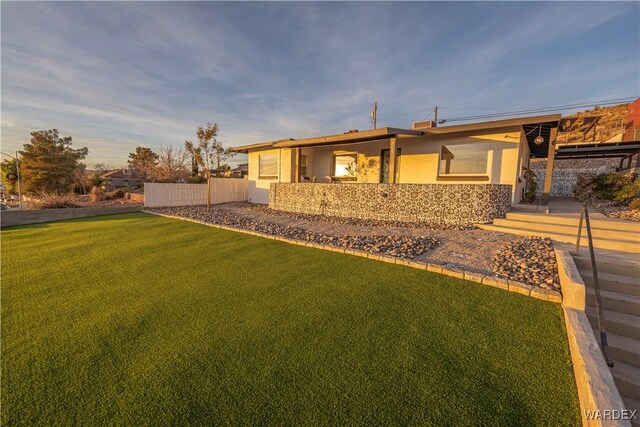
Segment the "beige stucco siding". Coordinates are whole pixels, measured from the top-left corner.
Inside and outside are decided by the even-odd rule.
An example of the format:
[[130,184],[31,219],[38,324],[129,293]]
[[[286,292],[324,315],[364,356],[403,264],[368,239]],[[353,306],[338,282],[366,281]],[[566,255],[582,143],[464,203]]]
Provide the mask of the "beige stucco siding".
[[[512,186],[512,198],[515,202],[519,201],[524,184],[517,179],[523,175],[522,167],[529,155],[527,144],[520,127],[513,127],[485,134],[430,135],[425,137],[414,137],[408,136],[398,138],[397,145],[401,152],[398,162],[398,183],[427,184],[483,184],[506,184]],[[389,148],[389,140],[382,140],[363,143],[303,148],[301,154],[307,156],[307,176],[316,178],[317,182],[330,182],[333,158],[334,154],[357,153],[357,182],[366,183],[380,183],[380,172],[381,150]],[[249,154],[249,197],[252,202],[267,203],[269,187],[272,182],[295,182],[296,149],[252,150]],[[467,144],[488,143],[489,142],[490,146],[487,158],[487,175],[489,180],[473,179],[448,181],[438,179],[438,170],[442,145]],[[260,180],[258,176],[258,154],[277,153],[279,160],[279,178],[274,180]]]
[[[474,184],[481,183],[504,184],[512,185],[514,197],[516,193],[518,170],[520,166],[519,156],[521,143],[520,137],[521,129],[508,129],[507,131],[498,133],[481,135],[462,135],[453,138],[449,136],[435,136],[415,138],[400,138],[398,145],[401,149],[401,157],[399,169],[399,183],[443,183]],[[466,144],[476,144],[482,142],[487,142],[491,144],[487,160],[487,173],[489,181],[468,180],[442,181],[438,180],[438,172],[441,148],[443,145]]]
[[[291,169],[295,167],[294,158],[295,150],[287,148],[281,149],[265,149],[253,150],[248,153],[248,198],[250,202],[267,204],[269,199],[269,189],[271,183],[284,182],[292,182],[293,173]],[[262,154],[276,154],[278,161],[278,177],[274,179],[261,179],[259,176],[259,156]]]

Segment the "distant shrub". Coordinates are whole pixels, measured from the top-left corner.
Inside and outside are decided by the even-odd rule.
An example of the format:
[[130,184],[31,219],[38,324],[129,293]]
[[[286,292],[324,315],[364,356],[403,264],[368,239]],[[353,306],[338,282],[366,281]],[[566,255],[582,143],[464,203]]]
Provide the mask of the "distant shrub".
[[594,179],[594,191],[597,197],[606,200],[615,200],[618,193],[626,186],[633,184],[632,179],[629,175],[624,175],[616,173],[605,173],[597,175]]
[[93,187],[90,193],[91,201],[94,202],[100,201],[104,200],[105,196],[105,194],[104,190],[100,187]]
[[33,199],[33,203],[37,208],[44,209],[69,208],[74,208],[80,206],[76,203],[76,199],[73,193],[59,193],[55,192],[53,193],[41,192],[37,193],[37,197]]
[[197,175],[195,176],[191,176],[187,178],[187,182],[190,183],[205,183],[206,181],[206,177]]
[[105,199],[108,200],[122,198],[126,195],[123,189],[115,189],[115,190],[105,193]]
[[92,175],[87,178],[87,185],[93,187],[100,187],[104,184],[105,180],[105,179],[101,177],[98,173],[93,173]]
[[631,182],[622,186],[619,190],[615,195],[614,200],[619,203],[625,205],[630,204],[631,201],[635,199],[640,198],[640,181],[638,182]]
[[597,197],[601,199],[610,200],[620,205],[630,206],[633,210],[640,208],[640,182],[634,182],[633,177],[627,174],[611,173],[597,175],[593,180],[594,186],[594,191]]

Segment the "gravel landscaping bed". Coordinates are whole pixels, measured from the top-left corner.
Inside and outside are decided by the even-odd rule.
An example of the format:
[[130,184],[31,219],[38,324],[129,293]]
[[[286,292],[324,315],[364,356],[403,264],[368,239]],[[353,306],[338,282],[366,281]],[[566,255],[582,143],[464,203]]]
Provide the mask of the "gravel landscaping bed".
[[245,203],[229,203],[211,207],[209,214],[204,206],[176,207],[149,209],[158,213],[208,222],[214,224],[289,238],[302,241],[381,254],[458,269],[515,280],[537,287],[559,291],[555,254],[550,239],[526,238],[515,235],[484,230],[474,227],[463,229],[437,229],[433,224],[421,229],[415,223],[410,227],[402,227],[400,222],[370,222],[345,218],[324,218],[318,215],[291,214]]
[[447,224],[437,224],[422,222],[389,221],[379,220],[367,220],[355,218],[341,217],[298,213],[283,211],[272,209],[265,205],[245,203],[241,207],[268,215],[280,216],[300,220],[326,222],[336,224],[363,226],[390,227],[413,228],[436,230],[465,230],[478,229],[478,227],[472,224],[463,225]]
[[379,236],[374,235],[352,236],[353,235],[342,236],[330,235],[309,230],[252,218],[243,217],[225,210],[213,208],[208,213],[204,207],[172,207],[154,209],[150,210],[163,214],[176,216],[208,222],[214,224],[289,238],[302,241],[381,254],[407,259],[412,259],[436,247],[440,243],[437,239],[429,237],[415,237],[396,235]]
[[560,290],[559,278],[555,253],[551,238],[529,237],[506,245],[499,250],[493,258],[494,263],[493,270],[498,277],[515,280],[545,289]]
[[587,202],[590,208],[608,217],[629,220],[636,221],[640,221],[640,210],[630,208],[630,207],[617,204],[611,201],[597,199],[593,198]]

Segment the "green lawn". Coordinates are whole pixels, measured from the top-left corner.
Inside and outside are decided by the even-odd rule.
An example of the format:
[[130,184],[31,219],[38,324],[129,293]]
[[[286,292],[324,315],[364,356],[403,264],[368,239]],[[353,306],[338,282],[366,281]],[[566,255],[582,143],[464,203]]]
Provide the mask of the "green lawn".
[[182,221],[135,213],[10,228],[2,231],[2,285],[1,388],[3,425],[161,425],[244,424],[330,425],[355,424],[503,425],[580,425],[579,408],[560,305],[411,268],[277,242]]

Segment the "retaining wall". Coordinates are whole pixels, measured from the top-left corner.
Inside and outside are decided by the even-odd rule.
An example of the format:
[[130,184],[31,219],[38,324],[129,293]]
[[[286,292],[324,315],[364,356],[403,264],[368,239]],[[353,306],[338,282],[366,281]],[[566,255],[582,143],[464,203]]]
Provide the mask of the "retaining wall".
[[6,210],[0,211],[0,225],[4,227],[63,220],[103,215],[109,214],[133,212],[141,210],[142,206],[131,206],[107,207],[94,207],[78,208],[56,209],[20,210]]
[[410,222],[423,222],[449,224],[490,223],[495,218],[504,216],[511,206],[511,186],[495,184],[361,184],[275,183],[270,187],[269,208],[291,212],[381,220],[394,220]]

